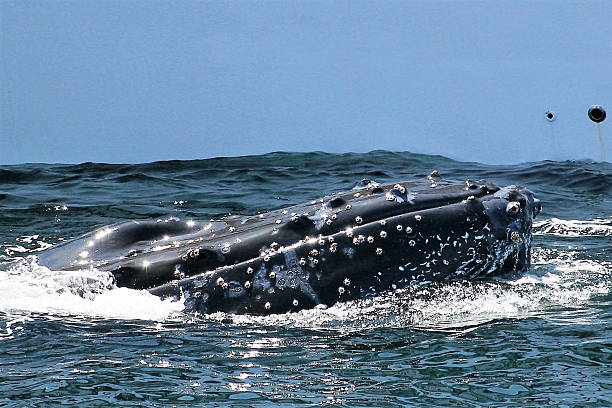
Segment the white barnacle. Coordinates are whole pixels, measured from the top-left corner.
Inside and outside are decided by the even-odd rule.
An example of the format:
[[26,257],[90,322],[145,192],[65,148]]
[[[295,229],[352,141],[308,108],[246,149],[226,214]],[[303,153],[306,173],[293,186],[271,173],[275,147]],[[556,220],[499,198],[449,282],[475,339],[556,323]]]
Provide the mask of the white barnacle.
[[327,219],[325,222],[328,226],[332,224],[332,220],[331,219]]
[[292,303],[294,307],[297,307],[299,303],[297,299],[293,299]]
[[523,240],[519,232],[517,231],[512,231],[510,235],[510,240],[516,244],[519,244],[523,242]]
[[475,196],[471,195],[469,196],[468,196],[467,200],[471,200],[470,201],[475,199]]
[[277,224],[281,224],[282,222],[283,221],[279,219],[274,222]]
[[354,194],[354,197],[357,198],[361,196],[361,193],[358,192]]
[[397,231],[401,231],[403,230],[403,226],[400,224],[399,223],[396,227]]
[[382,238],[386,238],[387,236],[387,232],[385,231],[381,231],[380,233],[380,237]]
[[315,258],[315,259],[312,260],[313,264],[315,264],[315,265],[319,263],[319,260]]
[[249,281],[245,281],[244,286],[247,290],[248,289],[251,287],[251,282]]
[[416,221],[420,221],[422,218],[422,216],[420,215],[415,215],[414,217]]
[[270,302],[266,302],[264,306],[264,307],[266,310],[270,310],[271,306]]
[[325,244],[325,240],[322,238],[320,238],[318,243],[319,243],[320,246],[323,246]]
[[392,193],[387,193],[386,196],[385,195],[387,201],[394,201],[396,199],[395,195],[391,194]]
[[314,256],[318,256],[319,255],[319,251],[315,249],[314,249],[310,251],[310,255],[314,257]]
[[349,236],[349,238],[353,236],[353,229],[351,228],[347,228],[345,232],[347,236],[348,238]]
[[218,286],[219,285],[220,286],[224,284],[224,282],[223,278],[219,277],[216,282]]
[[334,238],[333,236],[329,236],[328,239],[329,242],[332,243],[334,242]]
[[302,266],[306,265],[306,260],[304,258],[300,258],[299,263]]
[[345,290],[345,288],[341,286],[338,289],[338,291],[340,295],[344,294]]
[[355,219],[355,221],[357,224],[361,224],[363,221],[363,219],[359,216],[358,215]]
[[515,201],[508,203],[506,208],[506,212],[511,215],[515,216],[516,215],[520,212],[520,203],[516,201]]
[[369,243],[373,243],[374,241],[374,237],[372,236],[368,236],[367,238],[367,242]]
[[329,248],[332,253],[335,253],[337,250],[337,243],[332,243]]
[[409,243],[410,246],[414,247],[416,243],[414,240],[410,240]]
[[381,248],[376,248],[376,254],[378,255],[382,255],[383,251],[383,249]]
[[270,271],[269,278],[271,279],[275,279],[276,277],[276,273],[272,271],[271,273]]
[[351,282],[349,278],[345,278],[343,282],[345,286],[349,286]]
[[380,220],[379,222],[381,226],[385,226],[386,224],[386,220],[382,219],[384,220]]
[[246,271],[248,273],[246,274],[251,274],[253,273],[253,269],[252,267],[248,267]]
[[351,204],[348,204],[345,206],[346,210],[350,210],[352,208]]
[[412,229],[410,226],[407,226],[405,229],[406,233],[408,234],[412,233],[413,230]]
[[228,283],[223,282],[225,283],[222,284],[222,288],[225,290],[228,289],[228,285],[229,287]]

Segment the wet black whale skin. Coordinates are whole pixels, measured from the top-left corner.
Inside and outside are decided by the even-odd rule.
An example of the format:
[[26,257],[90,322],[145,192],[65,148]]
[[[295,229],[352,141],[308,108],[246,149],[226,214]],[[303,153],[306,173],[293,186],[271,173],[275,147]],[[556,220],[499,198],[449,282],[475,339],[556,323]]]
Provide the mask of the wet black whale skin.
[[185,297],[186,309],[207,313],[218,311],[257,314],[283,313],[372,295],[390,289],[429,282],[480,278],[513,270],[524,270],[530,266],[531,225],[540,208],[538,201],[528,189],[516,186],[501,188],[491,185],[470,183],[432,188],[422,183],[405,182],[384,186],[368,185],[357,191],[329,195],[312,202],[252,217],[228,217],[217,221],[203,222],[177,220],[133,221],[107,227],[42,252],[39,257],[39,263],[55,269],[75,269],[91,266],[112,272],[119,286],[148,290],[153,294],[164,297]]

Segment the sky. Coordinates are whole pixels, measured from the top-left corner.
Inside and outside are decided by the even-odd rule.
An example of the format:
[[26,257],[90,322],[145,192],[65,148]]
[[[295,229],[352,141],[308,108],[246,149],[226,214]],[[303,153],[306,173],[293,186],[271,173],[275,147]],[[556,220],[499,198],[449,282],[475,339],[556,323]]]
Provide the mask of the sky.
[[[0,77],[1,105],[0,164],[32,162],[146,162],[169,159],[189,159],[283,151],[362,152],[377,149],[404,150],[486,162],[544,158],[552,139],[526,145],[535,136],[555,138],[561,155],[597,155],[593,124],[584,118],[587,106],[596,103],[612,106],[609,69],[612,64],[612,5],[596,1],[237,1],[65,1],[3,0],[0,4]],[[544,120],[543,112],[556,108],[560,119],[551,125]],[[578,133],[589,141],[572,145]],[[497,141],[493,149],[484,149],[491,140]]]

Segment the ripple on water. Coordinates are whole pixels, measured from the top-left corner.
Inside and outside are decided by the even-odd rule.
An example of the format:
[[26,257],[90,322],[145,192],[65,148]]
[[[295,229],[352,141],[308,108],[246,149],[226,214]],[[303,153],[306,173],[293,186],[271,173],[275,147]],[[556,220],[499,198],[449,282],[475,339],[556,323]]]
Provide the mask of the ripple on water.
[[[599,162],[547,162],[510,166],[490,166],[406,153],[374,152],[367,155],[291,154],[285,153],[239,158],[137,165],[27,165],[0,169],[3,181],[0,250],[0,377],[0,405],[159,406],[177,405],[234,406],[304,405],[389,406],[612,406],[612,311],[610,237],[610,165]],[[252,214],[318,198],[322,191],[350,190],[363,177],[381,182],[427,176],[435,168],[456,180],[485,178],[500,184],[522,183],[537,192],[545,207],[535,228],[533,266],[528,273],[480,282],[443,284],[399,290],[372,298],[299,313],[264,317],[184,314],[181,302],[163,302],[145,292],[116,288],[108,274],[93,270],[55,271],[39,266],[31,256],[48,245],[124,219],[177,217],[205,220],[229,213]]]

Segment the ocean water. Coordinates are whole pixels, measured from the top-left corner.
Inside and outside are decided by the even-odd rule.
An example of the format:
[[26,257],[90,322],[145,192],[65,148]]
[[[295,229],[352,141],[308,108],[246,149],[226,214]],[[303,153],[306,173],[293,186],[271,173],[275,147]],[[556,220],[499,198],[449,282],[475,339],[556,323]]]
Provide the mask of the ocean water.
[[[377,151],[366,154],[280,153],[249,157],[123,165],[86,163],[77,165],[43,164],[0,166],[0,406],[262,406],[281,405],[310,406],[527,406],[612,407],[612,164],[586,161],[529,163],[505,167],[459,162],[442,157]],[[399,290],[368,299],[338,304],[327,309],[264,317],[188,314],[180,302],[162,301],[146,292],[116,287],[110,274],[94,270],[52,271],[36,263],[37,252],[101,226],[125,220],[168,218],[203,220],[231,214],[250,215],[315,199],[324,193],[351,190],[364,178],[381,183],[424,178],[435,168],[448,180],[483,179],[500,185],[519,184],[529,187],[544,204],[534,229],[533,266],[528,272],[477,282],[445,284]]]

